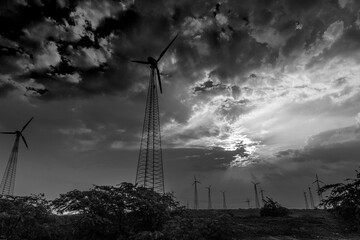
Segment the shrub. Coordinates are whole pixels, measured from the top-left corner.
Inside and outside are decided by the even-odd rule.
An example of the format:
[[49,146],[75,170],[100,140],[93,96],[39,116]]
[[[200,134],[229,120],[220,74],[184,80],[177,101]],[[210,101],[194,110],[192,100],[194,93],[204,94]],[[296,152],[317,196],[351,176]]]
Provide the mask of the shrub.
[[330,196],[323,200],[320,205],[328,209],[332,213],[339,217],[347,226],[348,224],[348,229],[352,231],[356,231],[360,230],[360,172],[356,170],[356,177],[352,179],[353,178],[346,179],[345,183],[341,183],[326,185],[321,188],[320,191],[323,192],[327,190],[331,190]]
[[184,214],[175,217],[166,224],[163,231],[164,235],[164,239],[169,240],[230,240],[239,235],[236,231],[237,227],[235,222],[229,214],[223,214],[219,215],[215,214],[211,214],[205,217],[199,217],[189,216]]
[[281,217],[288,216],[290,212],[288,209],[280,205],[279,203],[268,197],[267,196],[267,200],[264,200],[264,205],[261,209],[260,211],[260,215],[266,217]]
[[21,197],[17,196],[0,196],[0,238],[3,239],[29,239],[27,240],[57,239],[60,233],[56,231],[56,218],[51,212],[50,206],[48,201],[43,198],[45,197],[42,194],[36,195]]
[[54,209],[61,214],[65,213],[76,215],[68,223],[69,228],[72,228],[72,235],[73,239],[100,239],[104,240],[111,239],[142,239],[140,238],[148,239],[158,235],[152,233],[161,230],[164,224],[175,214],[181,211],[172,194],[159,194],[150,189],[139,187],[129,183],[123,183],[117,186],[95,186],[91,189],[87,191],[74,190],[60,196],[52,202]]

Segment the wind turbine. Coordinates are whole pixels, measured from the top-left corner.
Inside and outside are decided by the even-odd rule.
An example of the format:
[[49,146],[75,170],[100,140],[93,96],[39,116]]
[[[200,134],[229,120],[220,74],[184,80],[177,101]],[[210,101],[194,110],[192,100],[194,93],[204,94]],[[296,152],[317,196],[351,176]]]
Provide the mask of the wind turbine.
[[255,200],[256,208],[260,208],[259,198],[258,196],[257,185],[260,183],[258,182],[252,182],[254,186],[255,196]]
[[223,199],[223,209],[227,209],[226,199],[225,195],[226,191],[222,191]]
[[312,194],[311,189],[312,188],[308,187],[309,193],[310,202],[312,209],[315,209],[315,205]]
[[265,205],[265,201],[264,194],[262,194],[266,191],[262,189],[260,185],[260,191],[263,207]]
[[304,196],[306,209],[309,209],[309,205],[307,199],[306,193],[304,190]]
[[322,193],[320,191],[320,183],[324,183],[323,184],[325,183],[320,180],[319,179],[317,173],[316,175],[316,179],[313,183],[313,184],[316,183],[317,185],[317,192],[319,199],[320,203],[322,201],[323,197],[322,198]]
[[249,210],[250,208],[250,199],[248,198],[247,197],[246,201],[243,201],[247,203],[248,207]]
[[198,200],[198,196],[197,185],[198,183],[201,184],[196,178],[196,176],[194,176],[194,180],[193,184],[195,188],[194,193],[194,209],[198,209],[199,205]]
[[0,134],[8,134],[15,135],[15,141],[5,170],[4,173],[0,186],[0,191],[1,195],[13,195],[15,182],[16,171],[18,152],[19,148],[19,144],[20,136],[28,149],[28,145],[22,133],[33,119],[33,116],[22,128],[20,131],[18,130],[11,132],[0,132]]
[[211,193],[211,186],[213,185],[209,185],[209,187],[205,187],[207,190],[208,188],[208,209],[212,209]]
[[159,62],[171,45],[177,37],[177,34],[173,39],[160,54],[158,58],[148,57],[146,61],[136,60],[131,61],[135,63],[150,65],[150,76],[149,83],[143,128],[136,176],[136,184],[151,188],[155,191],[164,192],[164,179],[163,172],[162,151],[161,142],[160,123],[160,119],[157,89],[155,85],[155,74],[157,76],[160,93],[162,93],[162,89],[160,73],[158,66]]

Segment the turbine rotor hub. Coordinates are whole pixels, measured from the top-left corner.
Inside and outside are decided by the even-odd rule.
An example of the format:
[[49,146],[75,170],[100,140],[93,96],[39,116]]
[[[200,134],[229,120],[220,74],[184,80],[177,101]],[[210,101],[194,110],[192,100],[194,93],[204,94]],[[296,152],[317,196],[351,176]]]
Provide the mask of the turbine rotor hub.
[[157,66],[157,62],[156,59],[155,59],[152,57],[148,57],[148,59],[147,59],[149,63],[152,67],[156,67]]

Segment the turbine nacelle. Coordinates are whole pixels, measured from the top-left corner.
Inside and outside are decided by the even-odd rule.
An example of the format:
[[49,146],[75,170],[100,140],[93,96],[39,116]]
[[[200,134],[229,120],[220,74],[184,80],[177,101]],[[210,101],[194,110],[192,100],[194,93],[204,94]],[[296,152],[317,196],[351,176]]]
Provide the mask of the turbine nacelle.
[[149,64],[152,69],[155,70],[156,70],[156,74],[158,78],[158,82],[160,90],[160,93],[162,93],[162,89],[161,82],[160,72],[158,68],[158,63],[163,56],[171,45],[174,42],[178,35],[176,35],[173,39],[161,53],[158,58],[156,61],[156,59],[152,57],[148,57],[147,60],[148,61],[136,60],[131,60],[132,62],[142,64]]
[[18,137],[16,138],[21,137],[26,147],[28,148],[28,145],[22,133],[33,119],[33,116],[22,128],[19,132],[19,130],[17,130],[13,132],[0,132],[0,134],[14,134]]
[[157,68],[157,65],[158,61],[152,57],[149,57],[147,58],[148,62],[152,67]]

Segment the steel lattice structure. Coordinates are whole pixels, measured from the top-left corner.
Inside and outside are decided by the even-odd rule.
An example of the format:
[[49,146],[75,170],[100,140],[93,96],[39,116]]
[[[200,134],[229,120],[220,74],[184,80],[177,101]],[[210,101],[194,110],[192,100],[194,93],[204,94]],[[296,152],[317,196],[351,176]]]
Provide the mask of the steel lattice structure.
[[158,192],[164,192],[164,181],[163,170],[162,151],[161,144],[160,121],[158,97],[157,89],[155,85],[155,68],[152,66],[150,66],[151,70],[147,98],[143,128],[140,150],[139,154],[136,178],[136,183],[145,187],[152,188]]
[[20,137],[22,138],[25,145],[28,149],[28,147],[27,143],[22,133],[28,125],[32,120],[34,118],[32,118],[22,127],[21,131],[7,132],[0,132],[0,134],[7,134],[16,135],[15,141],[11,152],[10,157],[7,163],[2,180],[0,186],[0,194],[3,195],[13,195],[14,191],[15,182],[16,174],[17,160],[18,156],[19,144]]
[[17,160],[18,153],[19,139],[20,135],[17,135],[10,156],[0,185],[0,189],[1,195],[13,195],[14,189],[16,172]]
[[155,191],[162,193],[164,192],[164,183],[163,166],[162,153],[161,140],[160,119],[158,97],[157,88],[155,84],[155,79],[157,75],[160,92],[162,93],[161,78],[158,63],[171,45],[177,37],[177,34],[173,39],[161,53],[158,58],[148,57],[146,61],[140,60],[132,60],[132,62],[143,64],[150,65],[150,77],[145,110],[145,114],[142,135],[135,182],[139,185],[149,188],[151,188]]

